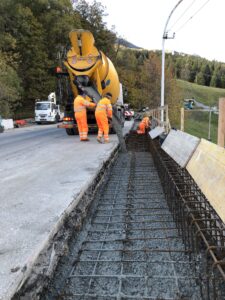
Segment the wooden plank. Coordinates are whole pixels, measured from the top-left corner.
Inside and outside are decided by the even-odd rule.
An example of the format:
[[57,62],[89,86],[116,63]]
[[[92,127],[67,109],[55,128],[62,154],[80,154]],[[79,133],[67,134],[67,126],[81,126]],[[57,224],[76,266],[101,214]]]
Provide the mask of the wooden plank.
[[202,139],[191,159],[187,165],[187,169],[190,174],[213,207],[223,221],[225,223],[225,149],[210,142],[206,140]]
[[219,111],[218,128],[218,140],[217,144],[222,147],[224,147],[225,143],[225,98],[220,98],[219,101]]
[[181,119],[180,130],[183,131],[184,131],[184,109],[182,106],[181,111]]
[[162,145],[162,149],[178,163],[181,167],[185,167],[187,164],[193,153],[197,147],[200,141],[200,139],[198,138],[178,130],[171,130]]
[[157,137],[163,133],[165,132],[165,131],[164,127],[156,126],[158,127],[156,127],[149,132],[150,137],[153,139]]

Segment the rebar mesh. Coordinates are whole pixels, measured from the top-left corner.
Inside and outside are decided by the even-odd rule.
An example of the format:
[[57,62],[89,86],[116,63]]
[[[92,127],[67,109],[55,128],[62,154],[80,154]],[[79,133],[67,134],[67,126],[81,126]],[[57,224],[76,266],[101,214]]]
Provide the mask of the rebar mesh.
[[182,238],[185,245],[185,249],[191,249],[190,258],[196,262],[195,267],[195,272],[196,276],[199,280],[201,289],[201,297],[204,299],[225,299],[225,226],[224,224],[203,194],[186,169],[183,169],[162,150],[160,144],[152,141],[151,148],[154,160],[158,170],[169,208],[176,223],[179,233]]
[[198,279],[193,271],[196,263],[194,257],[190,261],[191,249],[183,243],[166,201],[162,186],[151,155],[149,151],[149,141],[147,136],[129,135],[127,147],[129,153],[120,155],[118,160],[111,173],[109,181],[100,197],[97,208],[90,220],[90,226],[80,249],[79,254],[75,259],[64,285],[59,294],[59,299],[172,299],[197,299],[201,297]]

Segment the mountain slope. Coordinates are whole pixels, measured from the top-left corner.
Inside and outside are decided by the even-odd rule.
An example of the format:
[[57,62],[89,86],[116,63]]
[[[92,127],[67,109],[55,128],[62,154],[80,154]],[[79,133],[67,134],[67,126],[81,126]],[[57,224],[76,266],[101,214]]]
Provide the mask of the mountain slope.
[[135,45],[130,42],[125,40],[126,39],[118,38],[117,40],[117,44],[121,45],[127,48],[134,49],[143,49],[140,47]]

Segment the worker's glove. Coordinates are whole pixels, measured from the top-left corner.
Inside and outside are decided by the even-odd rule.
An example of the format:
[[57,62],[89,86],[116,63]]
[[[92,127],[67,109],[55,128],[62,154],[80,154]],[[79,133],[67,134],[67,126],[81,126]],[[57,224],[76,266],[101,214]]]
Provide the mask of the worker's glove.
[[112,118],[110,117],[108,117],[109,122],[112,122]]

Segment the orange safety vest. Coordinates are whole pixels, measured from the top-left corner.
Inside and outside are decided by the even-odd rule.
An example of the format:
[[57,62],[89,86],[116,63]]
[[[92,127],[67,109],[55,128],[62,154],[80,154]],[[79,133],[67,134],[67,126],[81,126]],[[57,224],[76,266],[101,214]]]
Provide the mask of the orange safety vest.
[[86,107],[95,107],[95,103],[93,103],[85,99],[83,96],[79,95],[75,98],[74,103],[74,110],[75,114],[78,113],[86,113]]
[[150,126],[150,122],[149,117],[144,117],[141,122],[142,123],[144,123],[146,129],[147,128]]
[[148,127],[149,129],[150,123],[150,121],[148,117],[144,117],[140,123],[139,124],[137,132],[139,134],[145,134],[145,131]]
[[103,114],[111,118],[112,118],[112,106],[110,100],[106,97],[103,98],[98,102],[95,112],[96,115],[101,114]]

